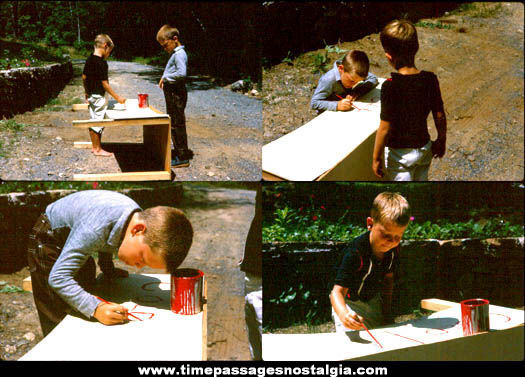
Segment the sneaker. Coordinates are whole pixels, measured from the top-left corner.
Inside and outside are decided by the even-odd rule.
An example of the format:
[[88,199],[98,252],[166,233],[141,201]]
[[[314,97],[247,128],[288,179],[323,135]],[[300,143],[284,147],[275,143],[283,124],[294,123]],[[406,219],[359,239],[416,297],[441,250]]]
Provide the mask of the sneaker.
[[185,167],[189,167],[189,161],[187,160],[181,160],[177,155],[175,158],[171,160],[171,166],[177,168]]

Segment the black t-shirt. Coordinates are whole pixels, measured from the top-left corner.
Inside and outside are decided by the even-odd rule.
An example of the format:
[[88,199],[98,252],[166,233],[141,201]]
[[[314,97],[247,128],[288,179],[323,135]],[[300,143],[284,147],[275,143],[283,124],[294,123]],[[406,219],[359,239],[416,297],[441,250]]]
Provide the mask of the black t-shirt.
[[102,85],[102,81],[108,81],[108,65],[106,61],[102,58],[93,54],[91,54],[86,61],[84,68],[83,73],[87,77],[86,82],[86,89],[88,95],[94,94],[105,95],[105,91]]
[[383,282],[385,274],[392,272],[397,269],[398,259],[398,253],[399,246],[390,250],[384,254],[384,258],[380,261],[373,255],[369,239],[370,231],[356,238],[344,249],[342,259],[340,264],[336,270],[336,277],[334,283],[343,287],[348,288],[347,298],[353,301],[368,301],[374,297],[380,292]]
[[392,148],[419,148],[425,145],[430,139],[427,127],[427,118],[430,111],[443,111],[443,103],[437,77],[434,73],[422,70],[419,74],[409,75],[402,75],[398,73],[391,73],[392,78],[384,82],[381,89],[381,120],[390,122],[391,128],[391,133],[386,146]]

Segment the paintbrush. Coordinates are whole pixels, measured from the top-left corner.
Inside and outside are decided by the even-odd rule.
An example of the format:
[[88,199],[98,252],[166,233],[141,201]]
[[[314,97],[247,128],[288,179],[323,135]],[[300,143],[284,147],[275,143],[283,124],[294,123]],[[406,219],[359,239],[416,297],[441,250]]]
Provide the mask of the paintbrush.
[[382,346],[377,340],[370,332],[365,325],[364,322],[361,322],[361,323],[363,327],[373,340],[382,348],[383,348]]
[[[111,303],[97,296],[94,296],[98,299],[107,304],[111,304]],[[129,313],[125,313],[129,316],[131,316],[135,318],[140,321],[142,321],[141,319],[134,315],[128,312]]]

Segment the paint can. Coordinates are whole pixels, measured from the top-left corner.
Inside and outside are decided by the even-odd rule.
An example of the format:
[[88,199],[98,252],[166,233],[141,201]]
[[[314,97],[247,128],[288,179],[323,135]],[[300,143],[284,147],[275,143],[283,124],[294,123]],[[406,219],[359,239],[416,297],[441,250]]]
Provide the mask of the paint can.
[[138,96],[139,108],[147,108],[149,107],[148,94],[139,93]]
[[461,311],[463,334],[465,336],[471,335],[483,332],[489,331],[490,327],[489,322],[489,301],[485,299],[468,299],[460,302],[461,307]]
[[171,276],[171,311],[177,314],[188,315],[193,315],[202,311],[203,297],[204,275],[202,271],[195,269],[185,268],[187,269],[178,269]]

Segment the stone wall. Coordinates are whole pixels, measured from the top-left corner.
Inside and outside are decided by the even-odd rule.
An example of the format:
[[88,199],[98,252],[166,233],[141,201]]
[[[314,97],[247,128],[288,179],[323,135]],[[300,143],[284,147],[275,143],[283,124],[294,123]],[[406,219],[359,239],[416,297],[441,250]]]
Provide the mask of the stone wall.
[[[400,269],[397,271],[393,297],[393,311],[398,315],[410,313],[419,308],[420,300],[426,298],[438,298],[457,302],[467,298],[488,298],[493,304],[510,307],[523,306],[524,294],[523,286],[524,282],[523,257],[524,238],[505,238],[503,239],[469,239],[442,241],[434,240],[404,240],[401,245],[400,260]],[[273,243],[263,244],[263,262],[264,274],[263,287],[265,312],[274,314],[270,317],[265,317],[265,326],[276,327],[285,327],[295,322],[322,322],[331,320],[330,304],[328,296],[333,285],[334,267],[340,260],[345,243],[322,242],[318,243]]]
[[[3,237],[0,246],[0,273],[13,273],[23,268],[27,263],[27,256],[26,251],[28,235],[37,218],[45,209],[47,205],[75,191],[76,190],[52,190],[48,191],[37,191],[29,193],[13,193],[0,195],[0,233]],[[181,184],[174,184],[170,187],[159,189],[127,189],[118,191],[134,199],[143,209],[159,205],[176,206],[180,203],[183,193],[183,188]]]
[[53,64],[42,67],[18,68],[0,71],[0,119],[11,117],[16,114],[28,111],[45,104],[52,98],[56,97],[73,76],[73,67],[71,62],[59,64]]

